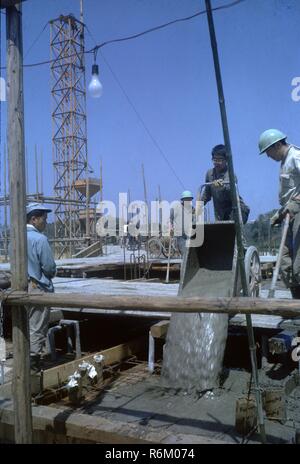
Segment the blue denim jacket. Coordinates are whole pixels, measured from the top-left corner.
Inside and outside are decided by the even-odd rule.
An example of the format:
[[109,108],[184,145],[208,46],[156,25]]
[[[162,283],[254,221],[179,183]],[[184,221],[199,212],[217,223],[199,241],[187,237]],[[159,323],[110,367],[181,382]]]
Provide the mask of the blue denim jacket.
[[56,266],[50,246],[47,237],[38,231],[34,226],[27,224],[27,234],[28,256],[28,272],[29,278],[33,278],[41,289],[48,292],[54,292],[53,284],[51,279],[56,275]]

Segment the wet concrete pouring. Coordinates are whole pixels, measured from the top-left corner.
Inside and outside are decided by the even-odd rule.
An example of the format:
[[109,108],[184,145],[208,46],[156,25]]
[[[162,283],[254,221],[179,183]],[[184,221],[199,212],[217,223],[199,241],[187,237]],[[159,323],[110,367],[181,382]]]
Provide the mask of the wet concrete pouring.
[[[241,369],[224,369],[219,388],[202,393],[167,387],[161,381],[159,366],[154,374],[150,374],[145,363],[132,360],[128,363],[134,366],[123,372],[117,371],[110,381],[97,388],[86,387],[83,391],[83,398],[78,406],[71,405],[68,396],[48,405],[72,412],[90,415],[137,426],[142,434],[147,434],[155,430],[160,436],[168,436],[170,442],[181,441],[184,434],[184,442],[189,443],[197,442],[197,436],[208,443],[260,443],[260,437],[256,429],[244,436],[236,431],[236,403],[239,398],[248,396],[251,377],[249,371]],[[300,387],[296,385],[297,379],[296,372],[289,371],[284,378],[277,380],[271,379],[267,370],[260,370],[261,389],[278,389],[284,392],[283,398],[282,416],[275,420],[265,420],[268,443],[293,443],[295,436],[295,430],[300,427]]]
[[[204,392],[171,388],[162,381],[161,374],[163,342],[158,340],[155,371],[151,374],[148,370],[147,361],[147,343],[145,343],[144,354],[105,369],[104,383],[92,387],[88,385],[83,391],[83,398],[78,405],[71,404],[65,391],[61,396],[56,394],[56,400],[47,392],[32,404],[45,404],[52,409],[64,411],[69,418],[74,414],[79,414],[89,417],[105,419],[113,423],[122,423],[126,428],[134,427],[140,437],[152,436],[153,442],[175,443],[260,443],[260,437],[257,427],[243,432],[236,430],[236,407],[239,399],[253,398],[249,352],[246,332],[245,328],[230,325],[219,388]],[[277,404],[276,417],[265,417],[265,424],[268,443],[294,443],[296,430],[300,428],[300,393],[298,364],[290,360],[290,355],[281,357],[271,356],[262,364],[261,357],[262,333],[267,333],[270,337],[278,332],[278,328],[272,329],[257,328],[255,332],[258,350],[260,384],[262,391],[279,391],[280,402],[276,398]],[[91,353],[130,339],[139,334],[147,336],[150,326],[158,320],[153,319],[137,323],[138,318],[128,317],[117,317],[105,318],[102,314],[92,317],[82,314],[66,312],[64,318],[77,318],[82,320],[81,327],[83,351]],[[12,359],[8,359],[6,365],[7,374],[6,381],[10,381]],[[131,290],[138,283],[123,283]],[[171,284],[169,288],[172,294],[176,292],[175,285]],[[149,288],[158,284],[150,283],[141,285]],[[60,357],[58,362],[67,361],[68,357]],[[89,339],[89,344],[85,346],[85,339]],[[119,284],[122,293],[124,284]]]

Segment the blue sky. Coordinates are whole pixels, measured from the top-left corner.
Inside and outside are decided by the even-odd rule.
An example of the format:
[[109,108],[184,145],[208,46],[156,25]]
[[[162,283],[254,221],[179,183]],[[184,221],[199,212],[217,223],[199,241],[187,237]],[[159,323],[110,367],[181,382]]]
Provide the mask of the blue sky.
[[[100,99],[87,98],[88,144],[89,162],[99,177],[101,157],[103,165],[104,199],[116,201],[118,192],[131,192],[131,199],[143,199],[141,164],[144,164],[149,199],[156,199],[159,184],[163,198],[170,201],[178,198],[184,188],[195,192],[204,179],[206,170],[211,166],[211,148],[223,141],[212,56],[206,16],[203,15],[130,41],[108,45],[99,52],[97,59],[104,91]],[[278,206],[278,177],[279,165],[258,154],[257,141],[260,133],[265,129],[275,127],[287,133],[290,142],[300,145],[299,119],[300,103],[292,100],[292,79],[300,75],[299,42],[300,0],[246,0],[233,7],[215,12],[214,15],[235,169],[239,182],[240,192],[251,208],[250,219]],[[84,18],[93,38],[86,32],[86,49],[99,43],[137,33],[171,20],[191,15],[205,8],[205,0],[84,0]],[[35,191],[34,152],[35,143],[44,154],[44,192],[53,195],[51,96],[50,69],[46,66],[25,69],[25,133],[29,162],[30,192]],[[79,0],[26,0],[23,9],[23,31],[25,63],[32,63],[50,58],[49,25],[34,46],[27,52],[47,22],[63,14],[73,13],[79,18]],[[2,28],[2,67],[5,62],[5,16],[1,14]],[[2,117],[2,152],[5,133],[6,103],[1,104]],[[92,55],[86,55],[87,83],[90,78]],[[230,4],[233,0],[212,0],[212,7]],[[177,178],[166,162],[157,145],[174,168]],[[135,112],[117,82],[122,86],[136,111]],[[136,113],[140,114],[148,133]]]

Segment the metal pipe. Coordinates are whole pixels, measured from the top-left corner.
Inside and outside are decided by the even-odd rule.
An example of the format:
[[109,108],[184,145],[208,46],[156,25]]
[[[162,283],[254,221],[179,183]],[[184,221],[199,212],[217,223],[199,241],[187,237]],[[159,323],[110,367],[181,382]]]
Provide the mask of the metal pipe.
[[149,340],[148,359],[148,369],[150,373],[153,373],[154,369],[155,346],[155,342],[154,338],[151,334],[151,329],[149,332]]
[[[210,37],[218,92],[219,102],[223,131],[224,139],[226,150],[232,202],[233,212],[235,223],[238,254],[238,265],[244,296],[248,296],[249,292],[244,263],[244,251],[242,227],[239,217],[238,204],[238,196],[235,184],[235,177],[233,164],[231,147],[224,95],[222,81],[218,52],[216,37],[210,0],[205,0]],[[256,348],[252,324],[251,315],[246,315],[247,328],[252,368],[254,382],[260,433],[262,443],[266,443],[266,439],[261,392],[259,383],[256,354]]]
[[5,362],[4,361],[0,361],[0,385],[4,384],[5,378],[5,373],[4,366]]
[[69,328],[72,327],[74,328],[75,340],[76,359],[80,358],[81,356],[81,351],[80,332],[79,321],[73,320],[68,320],[62,319],[59,324],[63,327],[67,327],[68,337],[68,342],[72,348],[73,349],[72,339],[70,343],[69,340]]
[[62,329],[63,328],[59,325],[57,325],[50,328],[47,333],[46,346],[47,351],[51,354],[51,360],[55,361],[56,359],[56,351],[54,334]]

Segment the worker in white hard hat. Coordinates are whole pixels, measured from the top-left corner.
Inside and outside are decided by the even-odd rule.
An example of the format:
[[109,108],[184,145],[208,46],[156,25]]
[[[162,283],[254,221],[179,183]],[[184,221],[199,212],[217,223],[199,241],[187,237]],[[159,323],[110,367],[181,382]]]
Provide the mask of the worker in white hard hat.
[[[45,229],[47,222],[47,214],[52,211],[40,203],[31,203],[26,207],[27,221],[27,235],[28,257],[28,291],[36,293],[39,292],[54,292],[52,280],[56,273],[56,266],[50,246],[47,237],[42,233]],[[38,372],[41,368],[40,362],[41,358],[41,354],[46,340],[50,317],[50,308],[39,306],[28,306],[29,317],[30,339],[30,363],[32,372]]]
[[271,219],[271,225],[280,224],[283,220],[288,212],[290,216],[289,228],[281,263],[281,273],[284,283],[291,291],[293,298],[300,299],[300,236],[299,238],[300,229],[300,148],[287,142],[287,136],[279,130],[275,129],[268,129],[261,134],[259,140],[259,148],[260,154],[265,154],[273,160],[280,163],[280,178],[279,201],[281,207]]
[[[214,167],[207,171],[205,179],[205,186],[202,193],[200,188],[199,190],[197,198],[207,204],[212,199],[213,201],[215,217],[216,221],[224,221],[233,220],[233,212],[230,188],[226,149],[223,144],[218,144],[212,150],[212,160]],[[243,223],[247,222],[250,211],[250,208],[245,203],[241,197],[239,197],[239,202],[240,204]]]

